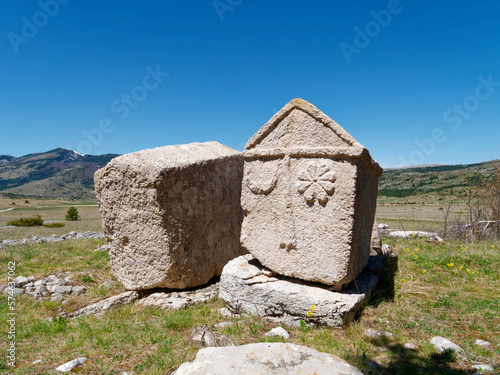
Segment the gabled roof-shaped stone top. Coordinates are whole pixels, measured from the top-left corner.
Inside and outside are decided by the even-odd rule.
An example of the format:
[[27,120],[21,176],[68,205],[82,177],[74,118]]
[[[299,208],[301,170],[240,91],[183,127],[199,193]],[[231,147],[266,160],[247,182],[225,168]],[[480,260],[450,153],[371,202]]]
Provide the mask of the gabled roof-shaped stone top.
[[302,99],[298,98],[291,101],[270,119],[247,143],[244,150],[244,157],[248,160],[265,157],[278,157],[288,155],[296,157],[319,157],[323,156],[349,158],[362,158],[379,177],[382,173],[382,169],[377,162],[373,160],[368,151],[342,127],[312,104]]

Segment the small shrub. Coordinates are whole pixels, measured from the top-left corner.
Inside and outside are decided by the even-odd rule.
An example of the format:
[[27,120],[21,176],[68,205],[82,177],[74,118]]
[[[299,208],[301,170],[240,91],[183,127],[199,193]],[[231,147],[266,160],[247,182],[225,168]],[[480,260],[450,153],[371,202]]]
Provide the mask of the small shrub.
[[43,224],[43,220],[40,215],[36,215],[36,216],[26,218],[22,218],[15,220],[9,221],[8,220],[7,225],[19,226],[23,227],[38,226],[42,226]]
[[66,221],[76,221],[80,220],[80,217],[76,208],[74,207],[70,207],[68,210],[66,215],[65,218]]
[[91,278],[93,277],[91,277],[87,275],[88,276],[84,276],[82,279],[83,282],[90,282],[88,283],[95,281]]
[[43,224],[44,227],[51,228],[57,228],[64,227],[65,225],[64,223],[56,222],[52,223]]

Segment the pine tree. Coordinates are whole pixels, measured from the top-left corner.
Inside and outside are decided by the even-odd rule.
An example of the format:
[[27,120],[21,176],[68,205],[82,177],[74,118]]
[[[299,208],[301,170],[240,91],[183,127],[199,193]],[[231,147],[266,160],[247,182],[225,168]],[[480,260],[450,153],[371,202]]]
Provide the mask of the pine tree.
[[66,221],[75,221],[80,220],[80,217],[76,208],[74,207],[70,207],[68,210],[66,215],[65,218]]

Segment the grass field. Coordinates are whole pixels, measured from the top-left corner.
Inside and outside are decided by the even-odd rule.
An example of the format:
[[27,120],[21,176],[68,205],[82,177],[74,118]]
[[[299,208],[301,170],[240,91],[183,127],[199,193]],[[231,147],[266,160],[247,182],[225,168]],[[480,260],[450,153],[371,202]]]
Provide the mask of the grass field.
[[[102,232],[102,222],[98,208],[96,203],[90,203],[68,202],[49,200],[28,200],[28,204],[25,199],[0,199],[0,240],[9,239],[13,239],[30,238],[36,235],[41,236],[49,236],[53,234],[63,235],[72,231],[82,232],[89,231]],[[44,222],[62,222],[66,226],[59,228],[31,227],[7,228],[1,228],[7,226],[8,221],[25,217],[29,217],[40,214]],[[81,221],[65,221],[65,216],[68,208],[73,206],[76,207],[81,218]]]
[[[379,286],[359,318],[343,329],[315,328],[287,328],[292,338],[287,341],[337,355],[368,374],[446,374],[455,375],[470,374],[473,363],[485,363],[498,366],[500,362],[500,242],[486,242],[474,245],[458,242],[448,242],[435,245],[417,239],[409,240],[384,238],[383,242],[391,245],[398,256],[396,262],[388,262]],[[60,311],[71,311],[124,291],[109,268],[107,252],[93,252],[106,240],[69,240],[54,244],[38,244],[0,249],[1,285],[6,283],[8,262],[16,262],[16,275],[43,277],[60,272],[71,272],[75,284],[88,286],[89,293],[70,299],[64,306],[54,302],[37,302],[30,297],[20,296],[16,304],[17,365],[15,369],[8,367],[5,355],[0,356],[0,373],[19,374],[54,374],[56,366],[78,357],[89,357],[89,362],[78,372],[89,374],[120,374],[125,371],[141,374],[163,374],[173,372],[182,362],[193,360],[200,347],[188,339],[195,326],[205,325],[222,334],[233,337],[238,344],[282,340],[263,336],[267,331],[276,326],[264,320],[252,317],[235,318],[232,325],[224,328],[215,328],[216,323],[229,320],[216,313],[225,304],[219,299],[177,311],[169,311],[132,305],[116,308],[101,316],[82,317],[72,320],[57,317]],[[441,225],[439,206],[380,205],[377,214],[379,222],[386,222],[395,228],[401,225],[408,229],[426,230]],[[17,238],[89,230],[100,231],[101,220],[96,205],[77,205],[82,221],[67,222],[64,228],[24,228],[0,229],[0,238]],[[0,227],[13,218],[40,214],[47,221],[63,221],[68,207],[76,204],[57,201],[15,201],[0,201],[0,209],[16,208],[0,213]],[[434,336],[443,336],[461,346],[465,352],[457,355],[439,355],[428,341]],[[6,297],[0,298],[0,353],[7,353],[8,309]],[[363,332],[369,328],[393,333],[393,338],[371,339],[366,337]],[[493,344],[485,350],[475,345],[475,339],[485,339]],[[404,349],[405,342],[418,346],[418,351]]]
[[[389,262],[380,286],[358,320],[343,329],[315,328],[289,329],[291,336],[290,342],[303,345],[339,356],[368,374],[470,374],[471,365],[478,363],[500,364],[500,345],[499,328],[500,301],[499,242],[489,242],[473,246],[460,243],[433,245],[417,240],[410,241],[386,239],[398,255],[398,268],[395,273]],[[0,371],[12,374],[51,374],[57,366],[69,360],[82,356],[89,357],[89,362],[80,373],[95,374],[119,374],[123,371],[134,371],[138,374],[163,374],[172,372],[184,361],[193,360],[199,348],[189,340],[190,333],[197,325],[206,325],[221,333],[232,337],[240,344],[265,341],[279,341],[262,335],[275,326],[261,319],[249,317],[234,320],[234,324],[225,328],[214,328],[216,323],[227,320],[216,313],[225,304],[218,300],[177,311],[169,311],[132,305],[117,308],[101,316],[84,317],[71,320],[56,317],[60,310],[73,311],[87,304],[124,291],[110,272],[107,252],[92,252],[105,240],[73,240],[55,244],[38,244],[0,250],[0,260],[3,270],[7,270],[7,262],[15,261],[18,275],[34,275],[38,277],[70,270],[76,284],[85,285],[91,290],[82,297],[75,297],[65,306],[52,302],[36,302],[29,297],[21,296],[16,304],[17,320],[17,367],[13,370],[7,367],[5,358],[0,358]],[[464,355],[438,355],[428,340],[437,335],[446,337],[464,348]],[[0,352],[6,353],[7,314],[8,310],[6,300],[3,296],[0,305],[0,327],[4,338],[0,344]],[[367,328],[394,333],[392,338],[380,340],[369,339],[362,334]],[[477,338],[492,342],[492,347],[486,350],[473,344]],[[417,345],[418,351],[404,350],[405,342]],[[93,274],[91,281],[83,275]],[[31,364],[41,358],[41,363]]]

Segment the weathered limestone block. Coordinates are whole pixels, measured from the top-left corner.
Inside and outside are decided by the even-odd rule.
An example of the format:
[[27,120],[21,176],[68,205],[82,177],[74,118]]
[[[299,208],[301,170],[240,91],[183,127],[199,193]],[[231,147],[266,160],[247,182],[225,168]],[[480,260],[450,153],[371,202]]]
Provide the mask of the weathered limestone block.
[[243,159],[241,153],[216,142],[208,142],[149,149],[117,157],[95,173],[95,189],[103,221],[103,230],[108,240],[111,269],[126,289],[134,290],[149,289],[158,287],[182,289],[206,284],[213,276],[220,274],[224,265],[230,260],[242,254],[239,242],[241,219],[240,197]]
[[339,328],[354,318],[357,313],[364,305],[378,281],[380,270],[383,264],[383,257],[375,256],[371,257],[368,265],[355,282],[351,283],[339,293],[329,289],[333,288],[325,285],[286,277],[274,274],[263,266],[250,253],[232,260],[224,267],[221,277],[219,293],[219,297],[225,301],[234,313],[247,313],[252,315],[266,318],[288,326],[298,326],[301,320],[319,325],[324,325]]
[[340,375],[364,375],[360,371],[343,360],[331,354],[323,353],[307,347],[286,343],[256,343],[239,346],[215,347],[201,349],[193,362],[187,362],[181,365],[173,374],[178,375],[226,375],[231,374],[260,375],[264,374],[275,375],[323,374]]
[[241,198],[244,215],[241,237],[242,245],[265,266],[282,275],[333,285],[347,284],[360,273],[368,261],[378,186],[378,179],[382,172],[381,168],[371,157],[368,151],[341,127],[311,104],[301,99],[295,99],[288,104],[254,135],[247,144],[244,151],[245,164]]

